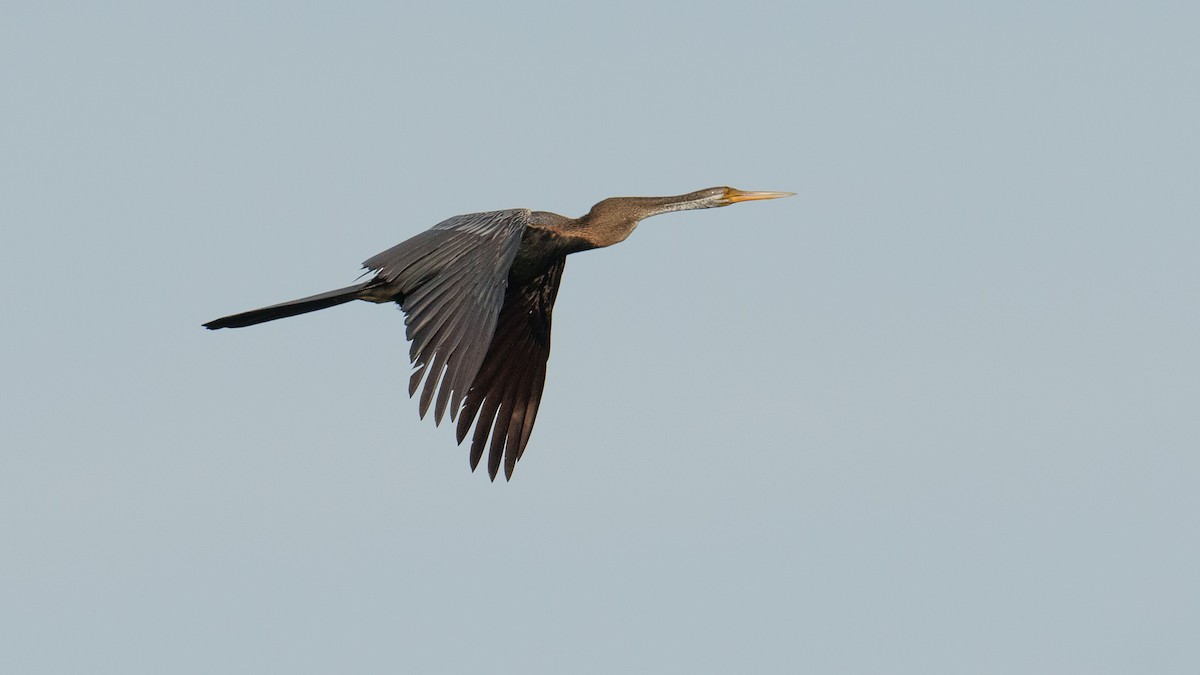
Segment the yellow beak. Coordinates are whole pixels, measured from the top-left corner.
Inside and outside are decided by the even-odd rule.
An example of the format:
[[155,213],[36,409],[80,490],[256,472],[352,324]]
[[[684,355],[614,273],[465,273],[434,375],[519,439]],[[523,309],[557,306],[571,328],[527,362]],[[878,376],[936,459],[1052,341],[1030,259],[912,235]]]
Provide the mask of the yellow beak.
[[725,195],[725,199],[730,203],[735,203],[744,201],[774,199],[792,196],[796,193],[790,192],[752,191],[743,191],[731,188],[728,188]]

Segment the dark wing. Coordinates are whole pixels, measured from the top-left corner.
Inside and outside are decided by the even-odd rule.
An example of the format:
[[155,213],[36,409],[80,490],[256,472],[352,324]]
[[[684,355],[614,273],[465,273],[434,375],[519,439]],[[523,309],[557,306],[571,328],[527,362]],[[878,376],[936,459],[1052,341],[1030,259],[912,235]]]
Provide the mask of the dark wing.
[[471,443],[470,461],[474,471],[481,458],[490,433],[491,441],[488,462],[489,477],[495,480],[502,457],[505,465],[505,476],[510,479],[516,463],[528,443],[542,395],[550,346],[551,315],[565,263],[565,256],[552,263],[548,270],[525,284],[508,288],[492,340],[485,359],[468,393],[457,424],[457,439],[460,444],[474,422],[475,428]]
[[377,279],[398,292],[397,301],[406,314],[406,336],[411,341],[410,358],[416,369],[410,378],[409,395],[413,395],[424,378],[419,409],[423,419],[437,391],[435,421],[439,424],[448,405],[453,420],[485,358],[505,296],[508,273],[530,218],[529,210],[516,209],[456,216],[366,261],[363,266],[377,272]]

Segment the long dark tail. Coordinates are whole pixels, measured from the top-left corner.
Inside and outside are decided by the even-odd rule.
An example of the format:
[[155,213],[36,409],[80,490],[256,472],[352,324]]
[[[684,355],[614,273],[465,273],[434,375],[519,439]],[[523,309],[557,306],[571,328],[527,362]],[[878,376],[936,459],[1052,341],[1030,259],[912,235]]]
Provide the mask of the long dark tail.
[[206,323],[203,327],[213,330],[224,328],[234,328],[247,326],[315,311],[342,304],[357,299],[359,291],[372,282],[368,281],[348,287],[274,305],[224,317]]

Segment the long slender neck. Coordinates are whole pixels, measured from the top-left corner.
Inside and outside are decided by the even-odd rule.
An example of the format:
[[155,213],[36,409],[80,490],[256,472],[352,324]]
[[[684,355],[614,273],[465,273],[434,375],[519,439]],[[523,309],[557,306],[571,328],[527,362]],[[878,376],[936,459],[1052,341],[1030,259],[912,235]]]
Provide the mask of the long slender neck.
[[566,227],[565,231],[586,241],[590,248],[599,248],[613,245],[626,239],[643,219],[660,214],[675,211],[703,208],[717,205],[709,202],[709,196],[704,191],[683,195],[663,197],[623,197],[606,199],[596,204],[589,212]]

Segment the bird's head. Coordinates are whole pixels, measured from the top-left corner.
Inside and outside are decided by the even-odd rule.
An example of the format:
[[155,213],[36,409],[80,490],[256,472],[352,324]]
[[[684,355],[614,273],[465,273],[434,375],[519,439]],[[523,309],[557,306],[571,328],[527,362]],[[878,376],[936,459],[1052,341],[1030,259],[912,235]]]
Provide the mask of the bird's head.
[[675,197],[661,198],[652,198],[659,203],[661,211],[673,211],[721,207],[745,201],[773,199],[791,196],[795,194],[791,192],[759,191],[745,191],[725,186],[714,187]]
[[625,240],[641,220],[659,214],[678,211],[721,207],[744,201],[772,199],[793,196],[792,192],[744,191],[722,185],[682,195],[663,197],[621,197],[606,199],[593,206],[590,212],[580,219],[584,229],[593,231],[591,238],[594,247],[607,246]]

